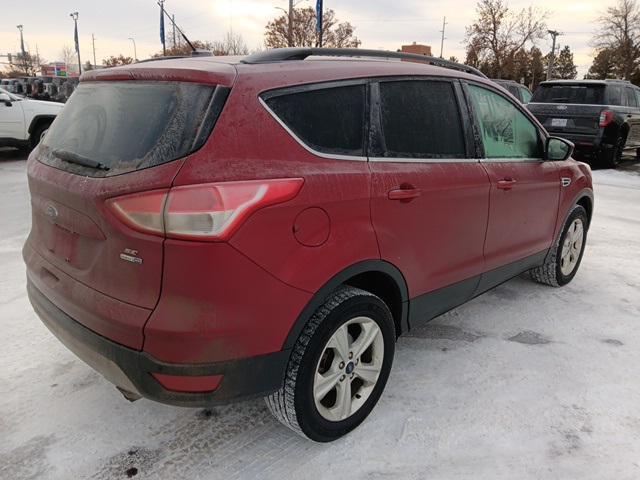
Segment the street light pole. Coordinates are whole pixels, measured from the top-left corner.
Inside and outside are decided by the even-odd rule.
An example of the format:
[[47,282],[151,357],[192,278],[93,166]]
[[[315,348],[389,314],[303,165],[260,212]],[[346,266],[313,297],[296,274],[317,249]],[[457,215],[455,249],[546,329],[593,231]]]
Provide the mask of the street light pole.
[[137,56],[137,52],[135,39],[131,37],[127,38],[133,42],[134,52],[134,61],[136,62],[138,61]]
[[79,42],[77,22],[78,18],[78,12],[74,12],[70,14],[70,17],[72,17],[74,21],[74,34],[75,46],[78,59],[79,74],[81,75],[82,73],[82,67],[81,62]]
[[23,33],[23,25],[17,25],[17,27],[20,32],[20,39],[21,51],[23,67],[25,72],[25,75],[29,76],[28,69],[28,63],[24,46]]

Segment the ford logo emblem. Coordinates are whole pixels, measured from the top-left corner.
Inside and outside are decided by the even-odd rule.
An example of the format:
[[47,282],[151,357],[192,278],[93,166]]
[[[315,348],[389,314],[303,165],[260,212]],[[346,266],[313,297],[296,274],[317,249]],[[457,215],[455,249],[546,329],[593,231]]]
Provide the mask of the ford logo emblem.
[[46,206],[46,208],[45,212],[47,216],[48,217],[52,220],[53,220],[57,219],[58,215],[58,211],[57,210],[53,205],[50,204]]

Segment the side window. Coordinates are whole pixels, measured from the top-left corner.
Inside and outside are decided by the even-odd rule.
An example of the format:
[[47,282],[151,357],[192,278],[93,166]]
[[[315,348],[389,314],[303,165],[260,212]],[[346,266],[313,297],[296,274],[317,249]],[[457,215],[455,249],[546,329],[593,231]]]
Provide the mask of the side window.
[[268,106],[289,129],[302,141],[312,149],[325,153],[364,156],[365,100],[365,85],[351,85],[317,89],[272,96],[268,95],[265,100]]
[[636,100],[638,108],[640,108],[640,89],[633,89],[635,90]]
[[408,80],[380,82],[381,116],[384,157],[414,158],[462,158],[466,157],[463,128],[453,86],[449,81]]
[[522,98],[522,102],[526,104],[530,102],[531,101],[532,95],[530,91],[528,89],[524,88],[521,87],[520,90]]
[[626,105],[630,107],[637,107],[637,103],[635,94],[634,89],[630,88],[631,87],[626,87],[625,89],[626,101]]
[[538,128],[514,105],[503,97],[487,89],[472,85],[468,85],[476,118],[481,130],[486,158],[510,158],[517,159],[542,158],[543,155]]
[[624,104],[623,99],[622,92],[622,88],[616,85],[610,85],[607,87],[608,97],[608,105],[615,105],[620,106]]
[[515,98],[520,99],[519,91],[519,87],[515,85],[509,84],[506,88]]

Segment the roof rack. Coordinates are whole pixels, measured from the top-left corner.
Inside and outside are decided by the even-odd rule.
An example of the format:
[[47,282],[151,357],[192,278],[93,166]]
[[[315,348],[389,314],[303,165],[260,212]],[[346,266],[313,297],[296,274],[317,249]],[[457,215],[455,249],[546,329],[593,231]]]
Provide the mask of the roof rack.
[[241,62],[247,64],[258,64],[298,60],[303,60],[310,56],[337,57],[351,57],[380,58],[408,60],[460,71],[482,77],[487,78],[484,74],[477,69],[473,67],[436,57],[400,52],[351,48],[278,48],[254,53],[244,58]]

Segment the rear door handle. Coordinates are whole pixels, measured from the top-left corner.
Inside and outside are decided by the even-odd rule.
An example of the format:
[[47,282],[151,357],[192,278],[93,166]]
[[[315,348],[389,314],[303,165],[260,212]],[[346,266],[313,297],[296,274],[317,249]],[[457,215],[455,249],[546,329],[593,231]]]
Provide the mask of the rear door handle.
[[517,182],[515,179],[509,178],[504,178],[506,179],[499,180],[497,183],[497,187],[498,189],[509,190],[513,188]]
[[401,188],[399,189],[395,189],[388,192],[388,199],[392,200],[409,201],[422,195],[420,189],[414,188]]

